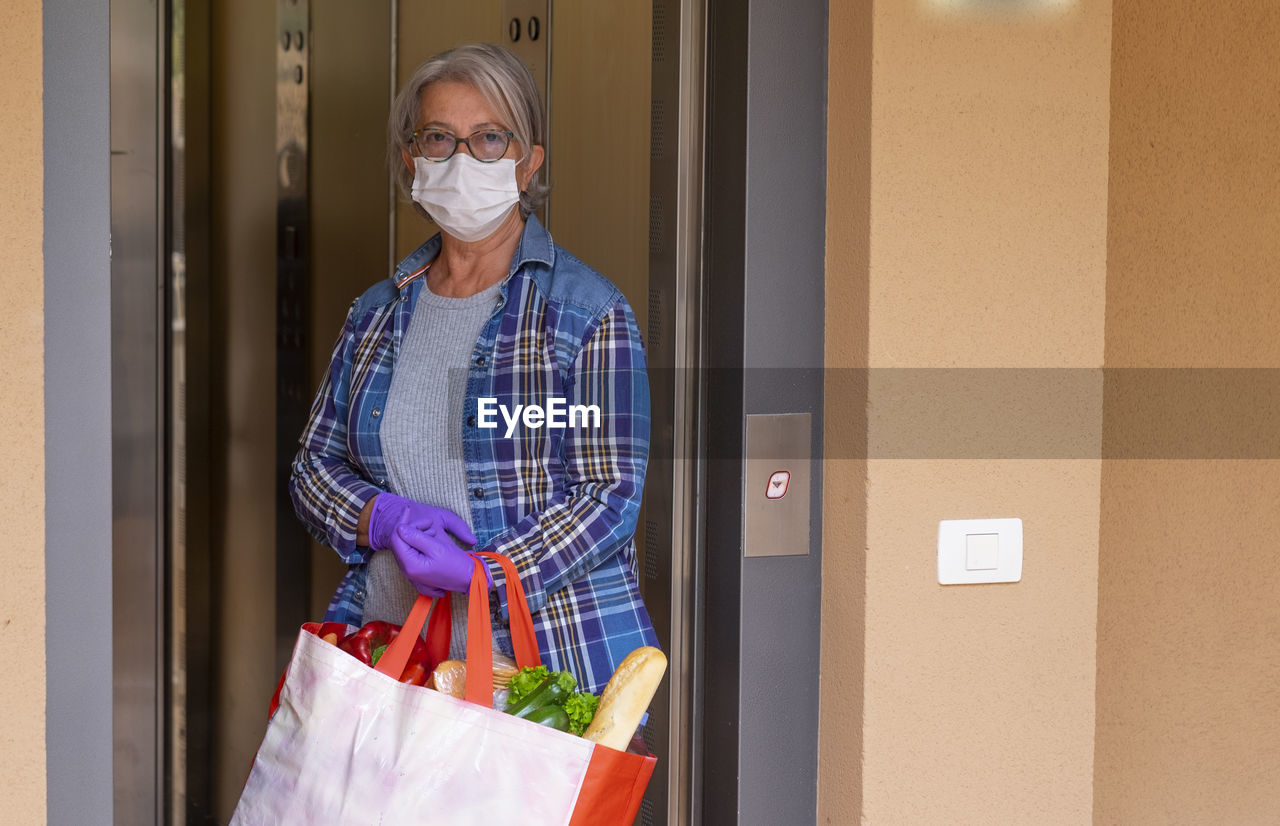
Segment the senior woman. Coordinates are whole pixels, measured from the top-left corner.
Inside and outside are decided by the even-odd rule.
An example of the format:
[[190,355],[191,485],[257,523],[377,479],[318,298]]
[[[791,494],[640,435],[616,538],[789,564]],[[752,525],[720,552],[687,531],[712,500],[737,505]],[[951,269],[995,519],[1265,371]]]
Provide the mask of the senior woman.
[[[649,418],[646,366],[633,311],[617,287],[557,245],[532,212],[547,196],[539,172],[545,158],[542,108],[531,73],[510,51],[492,45],[468,45],[440,54],[421,65],[395,99],[389,125],[389,148],[400,187],[442,229],[352,304],[300,441],[290,486],[297,513],[315,538],[335,549],[348,567],[325,618],[357,626],[377,618],[402,623],[417,594],[453,594],[453,657],[462,656],[472,559],[463,548],[500,552],[513,560],[527,597],[543,662],[554,670],[570,670],[585,689],[599,692],[623,657],[639,646],[658,644],[636,582],[634,536],[647,459]],[[511,653],[503,570],[486,560],[496,650]],[[538,405],[543,413],[505,419],[518,405]]]

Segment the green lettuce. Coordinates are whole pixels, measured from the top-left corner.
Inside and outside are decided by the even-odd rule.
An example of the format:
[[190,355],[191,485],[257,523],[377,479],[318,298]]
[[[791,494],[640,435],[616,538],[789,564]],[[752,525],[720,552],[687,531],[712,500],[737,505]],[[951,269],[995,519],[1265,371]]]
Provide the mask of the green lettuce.
[[556,684],[567,694],[572,693],[577,686],[577,681],[568,671],[562,671],[554,674]]
[[536,667],[524,667],[513,677],[508,686],[509,694],[508,705],[513,706],[525,697],[541,684],[549,675],[548,667],[540,665]]
[[593,718],[600,700],[596,695],[586,692],[574,692],[578,682],[568,671],[550,672],[544,665],[533,668],[527,667],[522,669],[513,677],[508,686],[509,693],[508,708],[515,706],[551,677],[567,698],[561,704],[569,719],[570,731],[575,734],[581,736]]
[[570,730],[573,734],[581,736],[593,718],[599,703],[599,699],[596,695],[586,692],[579,692],[570,696],[565,702],[563,707],[570,720]]

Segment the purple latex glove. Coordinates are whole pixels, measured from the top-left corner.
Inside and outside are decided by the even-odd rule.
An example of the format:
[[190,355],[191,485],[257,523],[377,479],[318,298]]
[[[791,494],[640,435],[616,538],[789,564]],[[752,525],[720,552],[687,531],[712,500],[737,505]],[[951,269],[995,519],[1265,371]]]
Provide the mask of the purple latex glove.
[[[468,552],[457,546],[449,536],[442,536],[405,524],[397,526],[391,541],[391,547],[401,571],[419,593],[433,598],[443,596],[446,591],[465,592],[469,590],[474,570],[474,559]],[[492,587],[492,577],[486,565],[482,564],[490,590]]]
[[477,540],[465,521],[451,510],[427,505],[384,492],[377,495],[373,500],[368,526],[368,537],[369,547],[374,550],[392,549],[396,527],[406,525],[444,539],[450,534],[465,544],[474,545]]

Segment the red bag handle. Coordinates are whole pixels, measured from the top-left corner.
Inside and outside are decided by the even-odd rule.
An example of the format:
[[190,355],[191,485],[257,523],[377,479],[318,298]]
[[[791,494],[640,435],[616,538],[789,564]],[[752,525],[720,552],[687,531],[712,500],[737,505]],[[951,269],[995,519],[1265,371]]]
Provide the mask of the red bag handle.
[[492,669],[492,630],[483,560],[473,556],[474,568],[471,583],[468,608],[467,643],[467,662],[465,686],[465,699],[469,702],[488,707],[493,704]]
[[[489,708],[492,704],[492,629],[483,558],[489,558],[499,564],[505,575],[512,642],[518,667],[535,667],[541,663],[531,615],[523,587],[512,561],[506,556],[491,552],[473,552],[474,566],[468,604],[467,679],[466,700]],[[407,664],[414,644],[430,614],[431,621],[428,631],[428,645],[435,663],[439,645],[444,647],[438,656],[442,661],[447,655],[450,601],[447,595],[438,601],[434,615],[431,611],[433,599],[419,595],[398,636],[389,644],[375,669],[397,680]]]
[[487,707],[492,707],[493,662],[492,657],[492,634],[488,595],[482,557],[491,559],[498,563],[504,572],[507,588],[509,619],[513,649],[518,667],[535,667],[541,664],[532,620],[523,586],[512,561],[507,556],[491,552],[472,552],[475,564],[471,585],[468,610],[467,675],[465,700]]
[[504,572],[508,596],[509,622],[515,658],[519,667],[536,667],[541,664],[540,656],[532,619],[524,589],[513,562],[509,557],[495,552],[477,552],[473,555],[490,559],[498,563]]
[[428,650],[429,664],[432,669],[448,658],[451,639],[451,594],[447,591],[442,598],[437,598],[427,626],[426,639]]
[[[398,680],[407,665],[415,643],[429,614],[433,601],[430,597],[419,595],[402,627],[400,632],[388,646],[374,668],[378,671]],[[441,607],[448,609],[447,600],[441,600]]]

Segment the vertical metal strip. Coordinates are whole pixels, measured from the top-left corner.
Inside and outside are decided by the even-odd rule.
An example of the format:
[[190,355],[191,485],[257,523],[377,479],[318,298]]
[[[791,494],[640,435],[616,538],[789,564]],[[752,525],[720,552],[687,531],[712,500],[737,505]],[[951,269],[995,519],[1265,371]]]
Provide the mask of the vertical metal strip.
[[[552,164],[551,127],[553,107],[552,90],[553,64],[552,41],[554,6],[553,0],[546,0],[545,11],[545,29],[541,37],[545,51],[545,79],[543,91],[543,97],[545,132],[543,139],[544,143],[544,164],[541,174],[549,185],[552,181]],[[549,193],[541,209],[542,213],[540,218],[547,227],[551,227],[553,199]]]
[[[682,823],[700,823],[702,808],[704,667],[704,580],[705,574],[704,527],[706,428],[704,367],[705,353],[703,244],[705,144],[707,0],[682,0],[680,7],[678,165],[676,302],[674,336],[679,379],[674,386],[674,431],[680,438],[673,482],[673,548],[679,549],[679,568],[672,594],[681,621],[673,630],[685,644],[677,665],[683,693],[679,707],[672,715],[673,741],[680,743],[679,761],[670,768],[680,793],[669,803],[669,818]],[[678,727],[680,740],[673,740]]]
[[669,541],[679,530],[673,482],[679,463],[675,430],[658,423],[673,423],[677,354],[672,342],[676,288],[679,275],[675,255],[676,222],[667,218],[678,202],[677,145],[665,137],[678,125],[679,66],[677,48],[680,0],[655,0],[651,12],[651,62],[648,245],[649,282],[646,354],[650,369],[650,389],[653,423],[645,495],[643,595],[658,636],[668,655],[667,690],[658,693],[651,705],[644,734],[646,745],[657,755],[664,770],[650,781],[641,810],[641,826],[681,822],[668,816],[680,797],[679,763],[684,747],[679,712],[686,696],[680,665],[686,645],[681,633],[683,618],[678,598],[684,546]]
[[169,546],[168,608],[165,614],[168,631],[168,717],[165,756],[169,781],[166,823],[182,826],[186,823],[187,787],[187,637],[185,588],[187,572],[186,463],[187,438],[186,245],[185,235],[186,179],[184,172],[185,122],[185,0],[171,0],[168,6],[170,57],[166,77],[180,82],[167,83],[171,97],[166,123],[168,135],[164,144],[168,155],[168,217],[165,228],[169,246],[167,335],[169,344],[168,385],[168,449],[166,461],[169,498],[168,542]]
[[169,125],[171,95],[168,82],[170,53],[168,8],[166,4],[149,4],[154,22],[152,33],[156,43],[155,86],[154,91],[156,120],[153,126],[155,161],[158,174],[155,183],[155,246],[152,281],[155,289],[155,389],[156,425],[154,555],[156,576],[155,639],[156,728],[154,740],[156,778],[154,810],[158,819],[165,820],[171,795],[171,784],[168,776],[169,732],[172,727],[169,677],[172,672],[173,631],[168,622],[172,594],[171,501],[172,491],[169,487],[172,384],[172,344],[169,327],[172,297],[169,291],[171,214],[169,200],[171,184]]
[[168,182],[164,153],[167,142],[165,8],[139,0],[112,2],[110,20],[111,237],[112,493],[112,590],[114,789],[114,822],[163,822],[165,817],[166,689],[167,514],[166,459],[166,256],[165,195]]
[[[15,341],[16,346],[43,348],[43,381],[10,389],[35,403],[42,400],[43,442],[43,513],[23,514],[44,530],[44,546],[26,549],[10,537],[5,547],[11,571],[42,558],[44,587],[41,593],[43,638],[24,640],[44,665],[41,679],[20,663],[23,685],[44,691],[43,740],[21,744],[23,750],[43,750],[46,756],[28,770],[41,779],[34,789],[16,775],[6,776],[6,800],[43,801],[45,809],[27,819],[56,825],[112,822],[113,800],[133,792],[128,780],[145,765],[146,754],[130,755],[119,748],[133,694],[122,687],[143,691],[130,672],[115,669],[126,639],[133,650],[147,647],[114,628],[113,593],[123,569],[115,564],[126,549],[113,539],[129,514],[113,510],[116,435],[125,424],[110,413],[123,390],[119,350],[113,349],[113,325],[119,286],[113,247],[117,202],[154,199],[155,181],[146,179],[145,155],[138,159],[144,176],[126,181],[128,147],[111,130],[145,122],[145,115],[123,124],[139,74],[124,77],[125,58],[135,60],[145,84],[150,45],[129,39],[131,10],[109,0],[45,0],[40,4],[19,4],[17,8],[39,10],[31,16],[4,14],[6,26],[35,24],[32,59],[41,67],[43,103],[30,125],[41,127],[27,138],[43,148],[43,174],[32,194],[42,198],[43,277],[33,281],[43,304],[43,339]],[[10,468],[9,501],[28,484],[28,468]],[[18,616],[6,632],[12,636],[38,619]],[[129,296],[132,304],[145,305],[150,294],[145,287]],[[8,822],[22,819],[10,802],[3,811]],[[14,129],[24,121],[6,114],[5,128]],[[23,326],[40,322],[40,308],[35,316],[21,316]],[[7,619],[25,606],[7,602]],[[145,575],[138,571],[131,584],[145,588]],[[17,190],[6,171],[6,194]],[[12,292],[18,285],[7,279],[4,286]],[[146,724],[133,734],[146,738]]]
[[716,698],[701,707],[701,723],[709,734],[702,739],[701,805],[698,821],[709,825],[740,822],[740,701],[742,576],[740,550],[742,515],[741,487],[744,387],[743,355],[747,186],[746,99],[748,13],[741,3],[708,0],[705,144],[715,149],[705,154],[705,192],[714,193],[715,207],[704,210],[705,284],[716,296],[716,313],[707,312],[704,323],[706,370],[705,415],[717,425],[706,430],[707,474],[714,474],[715,484],[702,487],[704,565],[716,574],[704,578],[705,609],[700,630],[703,647],[701,682],[706,696]]
[[[400,84],[398,63],[399,59],[399,0],[389,0],[389,66],[388,111],[391,111]],[[396,218],[399,195],[393,170],[388,169],[388,248],[386,273],[394,272],[397,262],[397,222]]]
[[170,64],[169,214],[170,262],[170,449],[167,463],[170,495],[170,599],[169,732],[170,824],[205,823],[211,816],[211,651],[212,613],[209,515],[210,439],[200,436],[210,434],[209,358],[210,290],[209,264],[210,140],[210,0],[169,0],[171,56]]
[[309,174],[308,131],[311,36],[309,0],[278,0],[277,73],[277,316],[276,358],[277,372],[276,417],[276,660],[279,670],[287,663],[299,624],[309,611],[310,581],[310,549],[308,537],[296,519],[286,490],[298,438],[309,414],[309,216],[308,212]]
[[669,690],[654,702],[651,721],[661,729],[647,732],[658,754],[665,754],[666,777],[651,783],[642,812],[643,823],[691,824],[700,821],[702,656],[700,646],[702,598],[701,561],[703,415],[702,408],[702,228],[703,126],[705,99],[705,0],[657,0],[653,3],[650,144],[650,318],[649,341],[654,421],[670,420],[672,428],[654,431],[647,494],[647,541],[655,555],[669,538],[670,555],[654,560],[646,547],[644,595],[670,655]]

